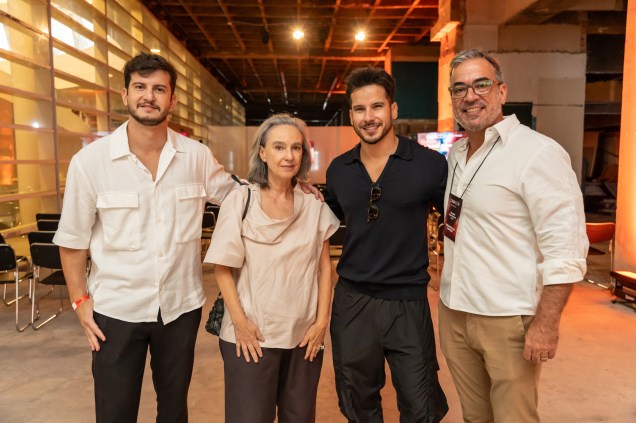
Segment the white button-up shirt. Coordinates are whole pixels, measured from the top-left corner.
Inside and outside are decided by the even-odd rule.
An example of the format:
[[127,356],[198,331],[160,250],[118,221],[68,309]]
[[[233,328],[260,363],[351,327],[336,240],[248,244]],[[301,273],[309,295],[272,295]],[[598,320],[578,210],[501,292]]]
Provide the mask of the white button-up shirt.
[[449,173],[445,201],[448,206],[449,192],[463,199],[455,243],[446,237],[444,244],[445,263],[442,274],[440,297],[444,304],[452,309],[476,314],[493,316],[534,315],[544,285],[570,283],[581,281],[586,271],[587,240],[582,195],[568,155],[558,143],[520,124],[514,115],[487,129],[484,143],[467,162],[468,140],[463,138],[454,144],[449,155]]
[[126,123],[109,135],[92,143],[77,153],[72,159],[67,176],[62,215],[54,241],[57,245],[75,249],[90,249],[92,268],[88,280],[88,291],[94,302],[94,310],[101,314],[128,322],[157,322],[159,308],[165,324],[205,304],[205,296],[201,284],[200,241],[203,210],[206,201],[218,203],[237,185],[214,158],[206,146],[168,129],[167,140],[161,153],[156,177],[154,181],[150,172],[129,149]]

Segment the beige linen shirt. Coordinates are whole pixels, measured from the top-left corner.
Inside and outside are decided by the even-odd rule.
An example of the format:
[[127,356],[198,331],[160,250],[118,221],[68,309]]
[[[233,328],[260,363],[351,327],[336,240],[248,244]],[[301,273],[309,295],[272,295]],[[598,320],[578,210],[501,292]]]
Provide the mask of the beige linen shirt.
[[[338,229],[339,221],[326,204],[315,199],[312,194],[304,194],[297,185],[294,189],[294,211],[292,216],[281,220],[271,219],[261,208],[260,186],[252,184],[248,187],[252,192],[248,212],[245,219],[241,221],[247,196],[247,186],[232,191],[222,205],[211,243],[204,261],[235,268],[234,276],[240,301],[247,317],[258,326],[265,339],[261,347],[291,349],[298,345],[309,327],[316,319],[318,295],[318,268],[320,255],[324,242]],[[219,338],[232,343],[236,342],[231,316],[225,312]]]
[[163,322],[167,324],[180,316],[203,305],[205,297],[201,284],[200,241],[203,210],[205,201],[220,202],[237,185],[212,156],[208,147],[168,129],[167,140],[161,153],[156,177],[153,182],[151,172],[129,150],[126,122],[109,135],[92,143],[78,152],[72,159],[67,175],[62,216],[54,241],[59,246],[76,249],[89,249],[93,264],[88,280],[88,291],[94,301],[94,310],[103,315],[129,322],[155,322],[160,308]]
[[588,248],[582,194],[566,152],[557,142],[523,125],[512,115],[487,130],[484,142],[467,163],[467,139],[460,140],[454,144],[449,155],[449,170],[445,201],[447,207],[450,192],[459,197],[464,196],[455,243],[446,237],[444,245],[445,261],[441,280],[440,297],[444,304],[451,309],[488,316],[534,315],[544,285],[571,283],[582,280],[586,272],[586,257]]

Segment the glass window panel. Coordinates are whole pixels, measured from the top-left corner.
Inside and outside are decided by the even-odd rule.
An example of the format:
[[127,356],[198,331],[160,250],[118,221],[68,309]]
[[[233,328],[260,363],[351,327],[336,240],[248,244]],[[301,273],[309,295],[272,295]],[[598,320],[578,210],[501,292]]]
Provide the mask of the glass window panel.
[[134,18],[141,22],[142,20],[142,11],[141,13],[142,7],[139,1],[132,0],[118,0],[112,1],[109,2],[109,7],[113,7],[118,3],[123,9],[128,11]]
[[[16,171],[14,175],[14,185],[4,185],[4,189],[13,190],[10,192],[2,192],[2,194],[25,194],[45,191],[56,190],[56,186],[55,163],[39,163],[37,164],[17,164],[15,167]],[[3,182],[9,183],[8,179]],[[3,199],[0,196],[0,201]]]
[[11,21],[4,17],[0,17],[0,48],[10,51],[28,59],[38,64],[46,66],[50,66],[50,54],[48,38],[21,26]]
[[109,49],[108,54],[108,62],[109,66],[115,69],[119,70],[123,70],[126,63],[130,58],[130,57],[124,55],[120,52],[114,49]]
[[39,100],[31,99],[16,95],[4,94],[0,94],[0,107],[3,111],[0,114],[0,123],[30,126],[34,128],[52,128],[53,124],[52,111],[52,102],[48,100]]
[[54,66],[56,70],[59,70],[90,82],[99,84],[102,79],[101,73],[93,62],[87,62],[83,59],[76,56],[74,52],[67,51],[60,48],[53,48],[54,57]]
[[[20,212],[19,201],[6,201],[4,202],[0,202],[0,230],[8,229],[20,225],[22,220]],[[0,192],[3,190],[0,188]]]
[[29,0],[4,0],[0,2],[0,10],[9,14],[20,20],[40,29],[43,33],[48,33],[47,12],[46,4],[44,2]]
[[81,134],[88,136],[92,135],[96,136],[107,128],[100,127],[100,123],[105,115],[93,113],[93,112],[77,109],[70,108],[58,105],[56,108],[58,128],[70,132]]
[[162,37],[162,42],[166,42],[167,38],[165,35],[166,31],[159,22],[157,18],[144,7],[141,11],[142,13],[142,21],[144,26],[151,30],[153,34],[155,34],[160,37]]
[[69,80],[57,76],[55,77],[56,99],[59,101],[76,104],[79,108],[83,106],[103,111],[108,111],[107,98],[105,89],[98,89],[93,86],[79,82]]
[[95,9],[103,14],[105,13],[105,6],[106,0],[84,0],[84,1]]
[[117,25],[124,31],[129,31],[132,27],[132,18],[130,14],[122,7],[115,2],[109,5],[107,12],[109,19]]
[[52,132],[48,133],[40,131],[8,128],[4,127],[0,127],[0,162],[18,160],[55,160],[54,141],[54,135]]
[[[58,137],[58,156],[60,160],[64,162],[68,162],[76,153],[84,147],[91,143],[96,138],[90,137],[85,137],[77,135],[69,134],[60,134]],[[66,175],[66,172],[63,173]]]
[[53,7],[96,35],[102,38],[106,36],[105,30],[106,26],[106,21],[105,17],[89,4],[85,2],[77,1],[72,2],[60,0],[52,0],[51,3]]
[[42,212],[57,212],[57,193],[39,196],[10,201],[0,202],[0,227],[6,229],[35,222],[35,214]]
[[127,121],[127,117],[123,117],[115,116],[111,118],[111,127],[110,125],[111,131],[113,131]]
[[127,107],[123,104],[123,101],[121,97],[121,94],[117,93],[111,93],[113,92],[109,93],[110,99],[110,103],[111,111],[118,114],[123,115],[128,115],[128,111]]
[[146,29],[144,29],[143,40],[144,45],[147,46],[148,50],[150,51],[154,50],[158,50],[158,54],[161,54],[161,51],[163,46],[162,44],[157,37],[154,36],[151,32]]
[[36,66],[26,65],[17,62],[13,62],[4,59],[0,59],[0,85],[17,88],[22,90],[45,95],[50,97],[51,93],[50,83],[51,81],[50,75],[50,71]]
[[123,66],[121,71],[110,68],[108,74],[109,84],[109,88],[119,93],[124,87],[124,81]]
[[133,52],[133,39],[126,33],[120,29],[113,25],[108,25],[108,39],[109,43],[119,48],[119,49],[132,56]]
[[84,36],[64,23],[52,17],[51,22],[51,31],[54,38],[78,50],[79,50],[92,57],[95,55],[94,46],[94,42],[90,39]]

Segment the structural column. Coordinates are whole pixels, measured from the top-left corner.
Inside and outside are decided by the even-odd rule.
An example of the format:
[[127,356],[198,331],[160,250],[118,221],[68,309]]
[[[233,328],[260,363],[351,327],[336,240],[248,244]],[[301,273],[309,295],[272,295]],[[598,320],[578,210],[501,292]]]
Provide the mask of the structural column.
[[615,270],[636,272],[636,183],[636,122],[634,118],[636,114],[636,1],[628,2],[624,65],[622,106],[619,157],[618,189],[616,224]]

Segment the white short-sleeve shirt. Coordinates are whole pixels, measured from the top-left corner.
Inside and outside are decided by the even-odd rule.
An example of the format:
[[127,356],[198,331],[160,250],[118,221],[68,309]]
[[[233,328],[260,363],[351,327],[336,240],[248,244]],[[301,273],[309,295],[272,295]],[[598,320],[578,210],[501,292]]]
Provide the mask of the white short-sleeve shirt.
[[160,308],[163,322],[168,324],[182,314],[202,306],[206,299],[201,285],[200,240],[203,209],[206,201],[219,203],[237,185],[214,158],[206,146],[168,129],[167,140],[161,153],[157,174],[153,182],[151,172],[129,151],[126,122],[110,135],[95,141],[81,150],[73,157],[68,171],[61,219],[54,241],[57,245],[75,249],[89,249],[93,267],[88,279],[88,291],[94,302],[94,311],[127,322],[156,322]]
[[449,155],[449,170],[445,201],[446,206],[451,192],[463,200],[455,242],[446,238],[444,244],[445,261],[441,279],[440,297],[444,304],[451,309],[487,316],[534,315],[544,285],[570,283],[581,281],[585,275],[588,244],[585,228],[585,218],[581,191],[566,152],[557,142],[522,125],[513,114],[487,130],[484,142],[467,163],[467,139],[460,140],[454,144]]
[[[324,242],[338,229],[339,221],[326,204],[315,199],[312,194],[304,194],[297,185],[294,189],[294,211],[292,216],[281,220],[271,219],[261,208],[259,185],[250,185],[251,199],[246,218],[241,220],[247,197],[247,187],[233,190],[222,205],[211,243],[204,261],[208,263],[220,264],[237,269],[235,275],[238,294],[246,316],[258,326],[265,339],[261,347],[291,349],[299,344],[309,326],[315,322],[318,297],[318,268],[320,255]],[[236,342],[231,316],[225,312],[219,337],[228,342]]]

